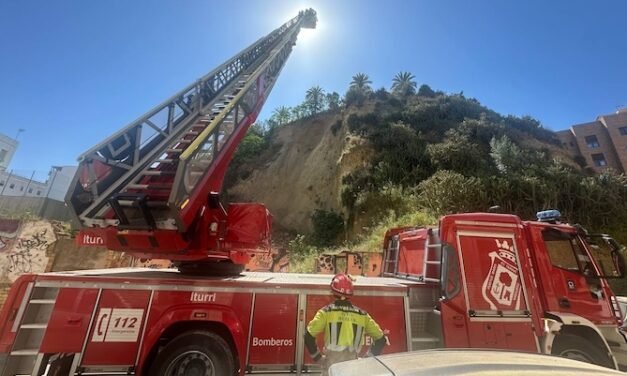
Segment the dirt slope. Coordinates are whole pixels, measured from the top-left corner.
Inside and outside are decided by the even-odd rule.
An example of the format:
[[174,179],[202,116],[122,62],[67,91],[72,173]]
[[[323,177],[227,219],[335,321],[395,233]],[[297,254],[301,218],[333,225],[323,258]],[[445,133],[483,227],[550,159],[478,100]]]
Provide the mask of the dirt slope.
[[275,224],[283,228],[303,233],[310,233],[311,229],[310,215],[317,209],[332,210],[338,213],[342,211],[340,195],[342,177],[357,168],[367,165],[371,149],[365,140],[348,134],[345,124],[337,124],[344,116],[340,114],[327,113],[316,117],[299,121],[279,129],[267,151],[259,156],[257,166],[247,178],[239,181],[228,191],[231,201],[254,202],[264,203],[273,215]]

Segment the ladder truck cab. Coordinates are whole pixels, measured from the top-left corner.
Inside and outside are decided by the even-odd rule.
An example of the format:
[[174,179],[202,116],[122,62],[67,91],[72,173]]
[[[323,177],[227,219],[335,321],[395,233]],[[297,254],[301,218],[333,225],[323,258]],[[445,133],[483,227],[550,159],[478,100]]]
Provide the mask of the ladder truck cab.
[[447,215],[442,218],[437,229],[421,228],[398,228],[389,230],[385,235],[383,275],[439,285],[439,299],[436,306],[445,346],[459,348],[491,348],[528,351],[569,357],[612,368],[627,369],[627,342],[620,329],[623,317],[616,297],[608,284],[607,278],[624,278],[625,266],[620,246],[610,236],[603,234],[589,234],[580,226],[560,223],[560,213],[554,209],[538,213],[538,221],[523,221],[515,215],[480,213]]
[[82,243],[102,245],[109,249],[127,252],[140,258],[173,260],[182,272],[210,274],[237,274],[255,252],[268,250],[270,242],[271,216],[262,204],[231,204],[224,208],[219,195],[227,168],[235,149],[257,117],[291,52],[301,28],[315,28],[318,19],[313,9],[307,9],[221,65],[81,155],[78,169],[65,199],[83,228],[78,238]]

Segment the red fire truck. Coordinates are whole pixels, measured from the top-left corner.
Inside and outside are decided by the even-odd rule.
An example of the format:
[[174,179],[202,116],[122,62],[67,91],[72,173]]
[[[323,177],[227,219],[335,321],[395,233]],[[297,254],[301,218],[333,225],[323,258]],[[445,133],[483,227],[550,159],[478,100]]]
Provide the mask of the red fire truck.
[[[522,221],[512,214],[475,213],[443,216],[437,229],[407,228],[390,230],[386,236],[383,276],[375,278],[357,277],[354,303],[370,312],[383,328],[387,339],[386,353],[440,347],[505,349],[560,355],[615,368],[626,366],[627,343],[619,329],[622,312],[605,278],[623,277],[624,266],[617,244],[607,235],[588,235],[578,227],[547,221]],[[317,310],[331,301],[329,289],[330,276],[294,274],[252,273],[227,277],[193,277],[174,270],[118,269],[24,275],[15,282],[0,315],[0,350],[4,367],[2,375],[28,374],[39,375],[49,366],[49,376],[119,372],[139,375],[232,374],[282,372],[301,373],[318,369],[304,350],[303,337],[305,326]]]

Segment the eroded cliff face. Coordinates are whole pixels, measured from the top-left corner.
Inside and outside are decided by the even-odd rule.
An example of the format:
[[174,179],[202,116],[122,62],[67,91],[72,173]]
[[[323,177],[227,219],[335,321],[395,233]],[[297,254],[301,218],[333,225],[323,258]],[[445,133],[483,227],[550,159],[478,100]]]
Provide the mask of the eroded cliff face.
[[262,202],[268,207],[274,218],[274,223],[282,228],[308,234],[312,226],[310,218],[315,209],[329,210],[342,213],[343,209],[341,203],[342,177],[356,169],[367,167],[373,151],[367,141],[359,137],[349,134],[344,120],[347,114],[339,113],[324,113],[311,118],[295,122],[277,130],[267,150],[260,154],[253,167],[247,166],[250,170],[245,179],[241,179],[227,190],[231,202]]

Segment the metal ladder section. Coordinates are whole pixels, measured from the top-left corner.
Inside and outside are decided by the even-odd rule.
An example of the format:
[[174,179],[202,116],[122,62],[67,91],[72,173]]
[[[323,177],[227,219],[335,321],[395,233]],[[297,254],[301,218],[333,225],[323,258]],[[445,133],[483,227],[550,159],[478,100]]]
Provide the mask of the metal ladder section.
[[442,244],[439,238],[439,229],[428,229],[425,245],[424,260],[423,275],[424,275],[423,279],[425,282],[440,283],[441,271]]
[[410,289],[408,309],[406,313],[406,322],[410,323],[407,333],[408,347],[408,351],[422,350],[427,349],[437,348],[442,346],[442,326],[440,313],[435,308],[439,290],[435,288],[416,287]]
[[385,259],[383,263],[383,276],[395,276],[398,271],[398,264],[400,249],[400,235],[391,236],[389,242],[388,247],[385,253]]
[[1,375],[3,376],[16,375],[31,375],[35,376],[42,375],[46,366],[47,360],[44,353],[40,353],[40,347],[58,295],[59,288],[43,287],[38,287],[31,283],[27,288],[23,302],[18,310],[12,330],[12,332],[16,332],[16,338]]
[[[180,135],[169,143],[163,153],[155,158],[135,176],[123,191],[114,195],[109,199],[109,203],[120,221],[119,228],[123,229],[127,227],[134,228],[140,223],[148,228],[177,228],[173,220],[162,222],[155,218],[154,211],[160,209],[168,212],[167,200],[170,196],[178,166],[180,156],[194,141],[201,132],[223,112],[239,92],[246,86],[251,74],[247,72],[240,77],[226,92],[219,100],[215,101],[209,113],[200,117]],[[235,110],[226,115],[215,132],[215,144],[210,152],[215,154],[221,151],[223,145],[233,132],[241,118]],[[198,179],[203,175],[207,165],[190,173],[191,179]],[[128,218],[128,208],[137,208],[142,215]],[[215,155],[210,158],[206,158],[202,161],[208,165],[215,160]],[[155,200],[156,196],[160,197],[160,200]],[[235,119],[237,115],[240,119]],[[148,200],[149,196],[153,200]]]
[[[315,11],[301,13],[212,71],[97,145],[81,155],[78,170],[66,197],[74,211],[85,226],[94,227],[118,226],[118,220],[110,216],[111,198],[119,202],[118,209],[132,207],[132,211],[150,211],[153,205],[160,208],[166,204],[177,171],[178,161],[187,148],[208,129],[214,118],[222,120],[228,116],[231,108],[242,108],[242,118],[254,109],[245,107],[251,102],[246,96],[237,93],[239,89],[254,98],[258,95],[256,86],[248,84],[260,76],[254,74],[260,66],[266,66],[276,56],[275,51],[290,50],[301,27],[315,27]],[[165,216],[161,228],[178,228],[169,216]],[[230,122],[240,120],[236,111]],[[229,118],[221,127],[227,132]],[[215,136],[218,144],[220,136]]]

